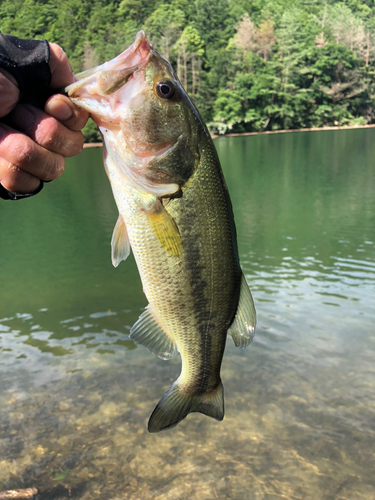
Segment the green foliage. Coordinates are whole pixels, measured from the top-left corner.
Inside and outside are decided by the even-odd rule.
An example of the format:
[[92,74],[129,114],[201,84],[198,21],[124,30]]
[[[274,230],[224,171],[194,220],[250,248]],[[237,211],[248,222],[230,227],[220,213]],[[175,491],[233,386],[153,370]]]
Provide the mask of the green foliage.
[[[0,5],[0,32],[27,38],[43,38],[61,45],[67,53],[73,68],[77,72],[108,60],[128,47],[139,29],[144,29],[154,46],[171,61],[179,77],[211,129],[223,133],[230,131],[253,131],[372,123],[374,119],[375,29],[375,7],[371,0],[311,0],[307,3],[300,0],[177,0],[1,0]],[[89,121],[84,131],[87,141],[101,140],[93,122]]]
[[85,142],[91,143],[100,142],[102,141],[102,139],[98,129],[95,123],[90,119],[89,119],[82,131],[85,138]]
[[194,52],[198,57],[202,57],[204,54],[204,50],[203,48],[204,44],[198,33],[197,29],[191,26],[186,26],[182,33],[182,34],[178,43],[184,43],[187,51]]

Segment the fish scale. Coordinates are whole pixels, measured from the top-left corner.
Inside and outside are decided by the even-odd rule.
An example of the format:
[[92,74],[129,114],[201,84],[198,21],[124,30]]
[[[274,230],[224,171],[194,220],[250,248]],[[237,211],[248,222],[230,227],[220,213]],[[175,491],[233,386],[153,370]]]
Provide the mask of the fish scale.
[[[180,199],[174,201],[169,212],[176,222],[182,236],[182,240],[186,242],[186,251],[182,257],[184,265],[186,289],[189,289],[194,304],[193,313],[196,318],[194,329],[182,341],[183,348],[181,352],[183,367],[187,366],[188,373],[201,373],[197,380],[189,380],[187,384],[205,390],[212,390],[219,382],[219,369],[229,326],[236,312],[241,274],[235,247],[233,243],[231,226],[233,222],[229,199],[226,195],[226,187],[216,166],[217,162],[212,150],[206,146],[202,152],[201,162],[192,180]],[[192,351],[190,345],[192,336],[196,337],[197,352]],[[210,338],[210,353],[203,347]],[[206,372],[210,373],[205,388],[200,379],[207,379]]]
[[[98,125],[104,139],[104,161],[119,213],[112,240],[112,262],[117,266],[132,249],[149,304],[131,330],[130,337],[165,360],[180,352],[182,363],[181,375],[160,400],[149,420],[149,431],[154,432],[173,427],[191,412],[200,412],[221,421],[224,415],[223,385],[219,376],[228,330],[237,346],[244,347],[252,340],[255,327],[255,311],[250,291],[240,268],[232,207],[217,155],[210,136],[197,111],[174,74],[170,64],[154,50],[141,31],[132,46],[113,60],[92,70],[66,90],[76,104],[88,110]],[[165,94],[157,91],[161,84]]]

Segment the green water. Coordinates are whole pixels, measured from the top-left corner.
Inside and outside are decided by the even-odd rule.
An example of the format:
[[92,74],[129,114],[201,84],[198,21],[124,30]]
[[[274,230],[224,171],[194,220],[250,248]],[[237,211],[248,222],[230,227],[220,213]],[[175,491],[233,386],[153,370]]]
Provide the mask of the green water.
[[1,295],[0,306],[0,489],[37,487],[40,499],[178,500],[375,499],[375,130],[352,130],[218,139],[216,143],[234,207],[242,266],[253,293],[259,317],[255,341],[245,350],[238,350],[229,338],[222,368],[227,416],[221,423],[194,413],[172,430],[152,436],[145,427],[154,406],[179,373],[180,359],[164,362],[128,339],[129,330],[146,304],[133,257],[114,270],[110,261],[110,238],[118,214],[101,163],[101,150],[87,150],[67,164],[66,173],[34,199],[0,204]]

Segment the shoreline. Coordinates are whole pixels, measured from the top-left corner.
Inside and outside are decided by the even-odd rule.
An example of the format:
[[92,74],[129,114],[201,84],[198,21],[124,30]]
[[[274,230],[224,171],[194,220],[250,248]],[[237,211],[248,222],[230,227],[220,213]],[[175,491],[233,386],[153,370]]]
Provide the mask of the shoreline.
[[[212,139],[228,137],[250,136],[259,135],[265,135],[274,134],[291,133],[310,132],[321,131],[344,130],[362,129],[369,128],[375,128],[375,124],[368,124],[370,125],[352,126],[342,126],[320,127],[313,128],[293,129],[269,131],[254,132],[236,133],[220,135],[211,135]],[[102,142],[96,143],[84,143],[83,149],[89,148],[100,147],[104,146]]]
[[211,138],[228,137],[246,136],[261,135],[273,134],[288,133],[311,132],[320,131],[345,130],[359,129],[370,128],[375,128],[375,124],[371,124],[367,125],[355,126],[357,125],[349,126],[341,126],[319,127],[309,128],[280,130],[268,131],[254,132],[236,133],[220,135],[212,135]]

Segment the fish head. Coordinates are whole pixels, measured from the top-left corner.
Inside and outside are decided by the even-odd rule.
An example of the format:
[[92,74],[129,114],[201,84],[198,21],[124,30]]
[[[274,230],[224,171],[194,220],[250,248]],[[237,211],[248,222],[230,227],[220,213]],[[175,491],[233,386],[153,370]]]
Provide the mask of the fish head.
[[173,184],[174,192],[189,179],[197,163],[197,150],[196,139],[199,116],[168,62],[147,41],[145,34],[141,30],[131,46],[117,57],[97,67],[77,75],[77,81],[68,87],[66,91],[73,102],[88,111],[98,126],[103,136],[116,136],[116,149],[120,151],[123,158],[130,158],[129,166],[151,184]]

